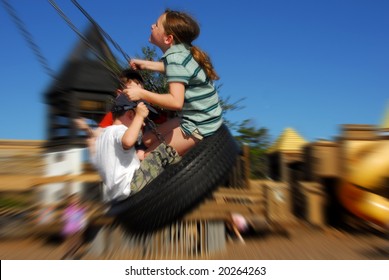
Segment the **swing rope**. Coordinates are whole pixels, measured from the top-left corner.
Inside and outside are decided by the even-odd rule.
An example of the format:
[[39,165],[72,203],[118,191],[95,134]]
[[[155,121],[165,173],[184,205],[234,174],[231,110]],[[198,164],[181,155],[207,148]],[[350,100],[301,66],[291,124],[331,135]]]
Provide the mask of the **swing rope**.
[[16,12],[16,11],[7,0],[2,0],[3,5],[5,9],[12,19],[17,27],[19,31],[26,41],[29,46],[30,47],[37,58],[39,62],[49,76],[53,78],[55,77],[55,73],[54,72],[49,65],[47,60],[43,55],[38,45],[35,43],[33,38],[31,34],[27,29],[24,23],[18,16]]
[[[116,50],[120,52],[125,60],[125,61],[129,62],[131,61],[131,57],[126,53],[114,39],[102,28],[86,10],[81,6],[77,0],[72,0],[72,2],[81,12],[92,24],[96,26],[96,27],[100,32],[106,39],[108,41],[113,45]],[[148,79],[147,82],[151,87],[153,91],[160,93],[160,89],[155,85],[151,79]],[[143,79],[142,73],[140,71],[140,75],[141,75]]]
[[110,72],[111,76],[117,80],[121,86],[125,86],[119,75],[120,70],[114,67],[113,65],[115,65],[117,61],[113,61],[100,55],[98,51],[96,49],[71,21],[62,10],[56,3],[56,2],[52,0],[48,0],[49,2],[61,17],[68,25],[82,40],[86,45],[100,61],[105,68]]
[[[39,47],[35,42],[31,33],[27,30],[26,26],[8,0],[2,0],[3,6],[12,19],[25,40],[37,58],[39,62],[49,76],[55,79],[55,73],[49,65],[47,60]],[[56,3],[54,0],[48,0],[51,5],[68,25],[82,40],[102,64],[110,73],[113,78],[118,81],[123,88],[124,84],[119,75],[120,70],[112,66],[117,64],[116,62],[103,57],[99,53],[96,49],[88,40],[77,28],[66,15],[63,11]],[[122,54],[126,61],[130,61],[131,57],[123,50],[117,42],[113,40],[111,36],[105,31],[100,26],[86,11],[76,0],[72,0],[73,3],[87,18],[109,42]],[[160,133],[159,133],[155,124],[150,118],[146,118],[149,125],[153,132],[161,143],[165,143],[165,141]],[[153,89],[159,92],[159,90],[151,80],[147,82],[153,87]]]
[[[127,54],[113,38],[102,28],[86,10],[81,6],[77,0],[72,0],[72,2],[81,12],[100,32],[115,48],[116,50],[120,52],[126,61],[131,61],[131,57]],[[162,135],[160,134],[154,121],[147,117],[147,122],[149,126],[153,132],[156,136],[159,142],[164,144],[172,149],[174,149],[173,148],[166,144],[166,142]],[[156,85],[155,85],[151,79],[148,79],[147,81],[154,91],[159,93],[160,91]],[[140,75],[141,75],[143,79],[142,73],[140,71]]]

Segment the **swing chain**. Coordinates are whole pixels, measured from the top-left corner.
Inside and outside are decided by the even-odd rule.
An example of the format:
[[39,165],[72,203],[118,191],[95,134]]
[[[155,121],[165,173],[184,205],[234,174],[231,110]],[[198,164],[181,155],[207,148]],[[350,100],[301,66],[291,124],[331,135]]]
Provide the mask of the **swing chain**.
[[149,118],[147,118],[147,123],[150,128],[157,138],[160,143],[164,144],[166,148],[165,148],[167,153],[169,157],[174,159],[180,157],[178,153],[172,146],[167,144],[165,140],[161,134],[158,130],[156,125],[154,121]]

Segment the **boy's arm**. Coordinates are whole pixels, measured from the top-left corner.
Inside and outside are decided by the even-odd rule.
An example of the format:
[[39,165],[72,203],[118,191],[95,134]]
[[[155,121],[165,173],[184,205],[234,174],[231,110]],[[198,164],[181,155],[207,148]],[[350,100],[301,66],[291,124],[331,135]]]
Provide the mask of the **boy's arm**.
[[78,129],[85,131],[88,135],[88,137],[97,137],[100,132],[98,132],[95,130],[94,130],[89,126],[84,118],[77,118],[73,120]]
[[135,112],[135,115],[131,123],[124,134],[122,138],[122,145],[124,149],[129,149],[134,146],[138,139],[139,132],[140,132],[143,126],[144,120],[147,116],[149,112],[146,106],[143,102],[142,102],[137,105]]
[[88,137],[87,139],[87,143],[88,147],[89,155],[90,158],[92,163],[96,162],[94,160],[96,153],[96,149],[95,144],[96,146],[96,141],[97,137]]
[[95,146],[96,138],[100,135],[103,130],[103,128],[101,127],[97,127],[97,128],[93,130],[86,122],[85,119],[81,118],[78,118],[74,120],[75,123],[78,128],[87,132],[88,134],[87,142],[88,148],[90,155],[90,157],[93,157],[95,153]]

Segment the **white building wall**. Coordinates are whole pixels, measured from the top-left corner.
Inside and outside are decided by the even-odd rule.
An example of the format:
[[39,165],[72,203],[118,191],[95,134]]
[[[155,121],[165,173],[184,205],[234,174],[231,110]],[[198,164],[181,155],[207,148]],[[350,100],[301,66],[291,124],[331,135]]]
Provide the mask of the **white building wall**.
[[[77,175],[82,174],[83,151],[85,149],[77,148],[67,150],[49,153],[45,154],[45,176]],[[72,193],[80,192],[82,189],[82,182],[64,182],[62,183],[57,183],[47,184],[42,186],[42,202],[50,204],[56,202],[61,199],[65,196]]]

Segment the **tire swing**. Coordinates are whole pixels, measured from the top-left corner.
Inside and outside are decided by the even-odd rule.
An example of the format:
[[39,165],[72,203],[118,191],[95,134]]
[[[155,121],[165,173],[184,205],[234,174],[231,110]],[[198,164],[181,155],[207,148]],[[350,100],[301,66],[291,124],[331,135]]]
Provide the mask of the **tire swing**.
[[239,154],[240,150],[235,139],[234,139],[225,125],[222,125],[215,134],[206,138],[200,142],[183,156],[180,162],[169,166],[157,177],[137,193],[122,201],[112,206],[107,215],[114,213],[118,223],[128,232],[150,232],[167,225],[178,219],[187,213],[197,205],[220,184],[226,181],[227,175],[234,165]]

